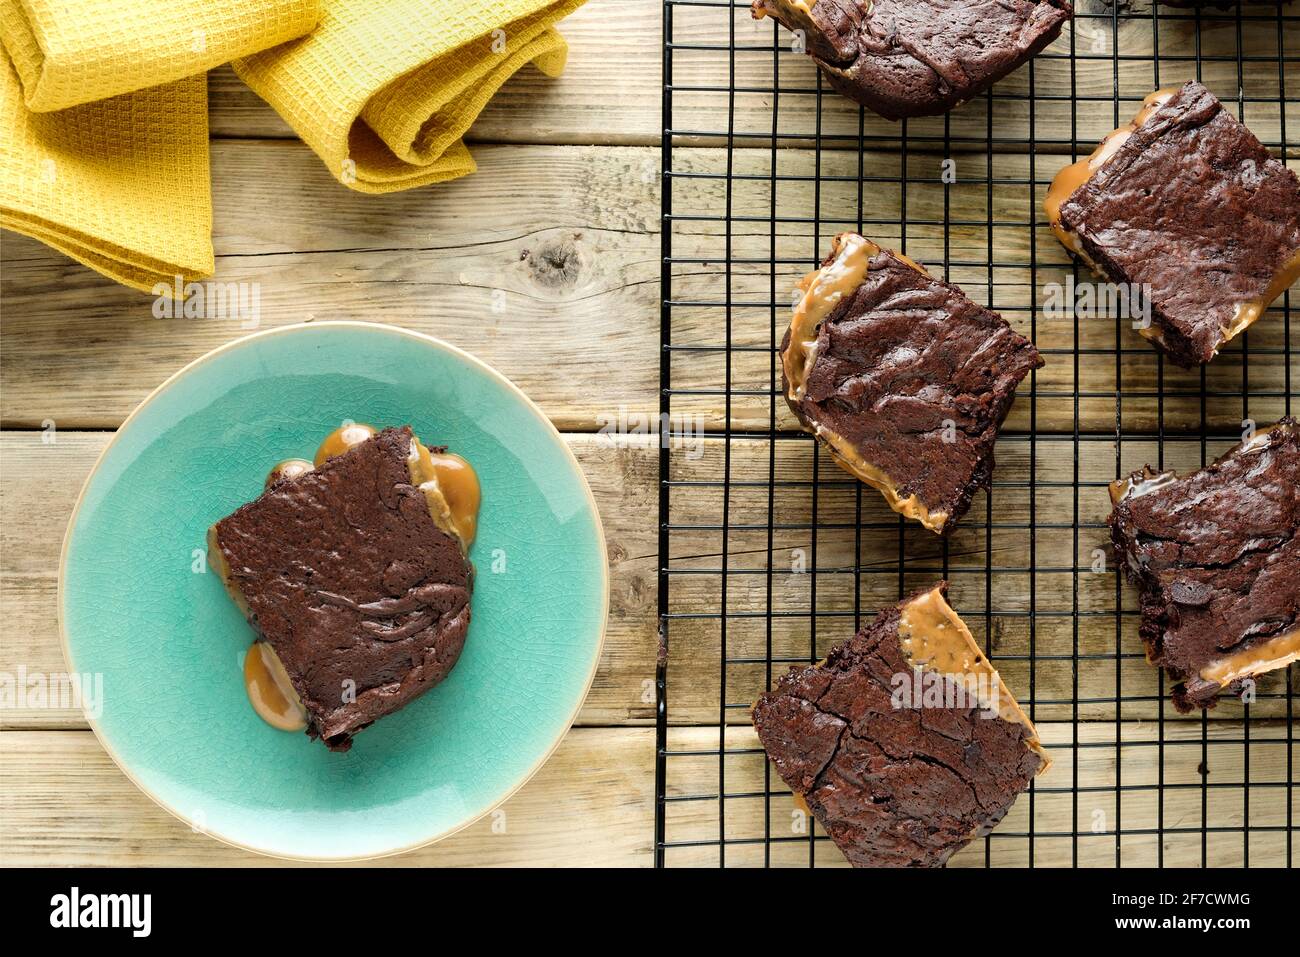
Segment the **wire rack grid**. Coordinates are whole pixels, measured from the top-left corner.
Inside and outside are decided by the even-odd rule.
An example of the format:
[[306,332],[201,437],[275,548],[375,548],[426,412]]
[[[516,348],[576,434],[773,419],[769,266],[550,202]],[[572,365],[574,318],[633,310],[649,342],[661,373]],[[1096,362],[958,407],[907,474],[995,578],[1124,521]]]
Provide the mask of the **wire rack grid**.
[[[1147,92],[1194,78],[1206,83],[1274,152],[1300,169],[1299,10],[1295,3],[1196,8],[1080,0],[1074,21],[1049,49],[990,91],[945,116],[889,123],[832,92],[784,29],[730,0],[664,0],[661,403],[659,574],[660,659],[657,680],[656,861],[657,865],[844,865],[843,856],[798,806],[766,760],[750,724],[749,707],[788,666],[817,661],[884,605],[942,576],[951,582],[950,598],[1036,723],[1055,760],[993,833],[955,856],[953,866],[1293,865],[1296,810],[1295,667],[1262,680],[1255,700],[1188,717],[1171,709],[1165,678],[1146,664],[1137,635],[1136,600],[1105,548],[1108,482],[1141,466],[1198,468],[1239,440],[1244,429],[1291,413],[1298,358],[1291,334],[1291,293],[1208,367],[1190,373],[1167,364],[1120,318],[1048,310],[1047,297],[1084,277],[1053,238],[1040,207],[1054,173],[1133,115]],[[777,348],[788,320],[794,281],[822,260],[832,235],[847,228],[908,254],[999,312],[1036,343],[1047,364],[1024,381],[999,443],[993,485],[947,541],[903,520],[832,462],[796,424],[779,393]]]

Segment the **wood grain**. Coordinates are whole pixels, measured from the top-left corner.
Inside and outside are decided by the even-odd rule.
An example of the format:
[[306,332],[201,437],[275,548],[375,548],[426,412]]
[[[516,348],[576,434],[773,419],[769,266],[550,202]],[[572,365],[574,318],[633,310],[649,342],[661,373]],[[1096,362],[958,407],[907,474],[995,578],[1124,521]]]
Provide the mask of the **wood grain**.
[[[655,152],[643,148],[485,147],[481,173],[456,183],[384,197],[364,197],[337,186],[299,145],[286,141],[216,142],[218,282],[257,283],[261,328],[316,318],[375,318],[433,334],[482,356],[526,389],[563,430],[594,430],[610,414],[654,414],[658,407],[658,196]],[[1046,187],[1045,172],[1015,156],[997,159],[992,177],[1022,184],[994,186],[990,232],[986,166],[947,192],[914,156],[907,200],[895,186],[875,184],[864,230],[882,243],[902,247],[993,305],[1045,352],[1047,364],[1024,387],[1011,428],[1027,426],[1026,391],[1037,388],[1036,425],[1040,432],[1110,432],[1118,406],[1127,430],[1199,431],[1202,414],[1211,430],[1238,430],[1245,414],[1267,423],[1285,412],[1287,385],[1300,380],[1300,355],[1284,353],[1289,296],[1208,367],[1203,411],[1200,375],[1166,365],[1122,320],[1057,318],[1030,311],[1073,271],[1048,230],[995,224],[1023,221]],[[738,160],[733,191],[731,308],[726,306],[725,182],[708,177],[725,168],[725,150],[677,150],[674,207],[696,217],[673,223],[675,266],[670,280],[673,412],[716,428],[727,416],[721,389],[728,378],[724,331],[731,314],[731,427],[766,429],[773,399],[774,343],[779,343],[793,281],[818,260],[834,231],[858,225],[857,160],[840,153],[821,160],[820,223],[781,222],[775,244],[768,233],[770,157],[754,150]],[[110,282],[29,239],[5,234],[0,244],[0,291],[6,301],[0,417],[9,428],[35,428],[48,418],[64,428],[114,428],[166,375],[208,350],[250,331],[234,319],[153,319],[150,299]],[[779,158],[778,208],[808,209],[818,160],[808,151],[788,150]],[[539,327],[559,344],[555,350],[535,348]],[[904,214],[916,221],[953,224],[897,229]],[[867,167],[896,161],[875,152],[863,158]],[[778,426],[795,424],[778,399]],[[987,268],[990,242],[1004,266]],[[1251,399],[1244,407],[1239,392],[1247,380]]]
[[[440,337],[487,360],[532,395],[561,429],[594,430],[599,414],[616,414],[621,405],[647,411],[655,403],[658,283],[657,192],[652,150],[542,146],[493,147],[480,150],[480,173],[452,183],[379,197],[356,194],[336,184],[302,145],[288,141],[220,141],[213,144],[216,282],[257,284],[261,328],[313,319],[350,318],[391,322]],[[5,300],[0,414],[6,427],[32,428],[51,418],[62,428],[113,428],[167,376],[192,359],[251,330],[236,319],[155,319],[151,298],[115,284],[33,241],[6,232],[1,243],[0,293]]]
[[[649,864],[652,859],[654,730],[647,686],[656,656],[658,442],[590,435],[610,417],[658,412],[661,227],[672,230],[671,388],[675,427],[689,433],[670,453],[669,723],[669,815],[669,864],[717,864],[719,741],[726,741],[727,837],[746,842],[763,834],[763,790],[771,788],[772,834],[788,833],[793,808],[756,746],[744,709],[785,663],[816,658],[876,607],[948,570],[956,604],[1059,753],[1034,798],[1036,864],[1068,864],[1076,824],[1080,864],[1114,864],[1114,833],[1092,834],[1096,813],[1113,829],[1116,785],[1123,790],[1123,864],[1155,863],[1153,753],[1161,689],[1136,644],[1132,590],[1090,567],[1104,538],[1104,482],[1161,454],[1152,441],[1112,442],[1112,431],[1165,432],[1164,464],[1186,469],[1219,452],[1247,416],[1264,424],[1286,411],[1300,364],[1285,324],[1296,290],[1253,330],[1200,376],[1165,367],[1122,321],[1053,319],[1042,311],[1049,284],[1078,273],[1037,218],[1043,191],[1069,153],[1087,150],[1157,85],[1199,74],[1273,148],[1300,128],[1300,83],[1269,56],[1300,57],[1300,30],[1280,30],[1272,6],[1244,24],[1239,95],[1234,12],[1179,13],[1162,6],[1157,29],[1144,0],[1116,19],[1102,0],[1081,0],[1079,19],[1046,54],[947,117],[888,124],[826,89],[782,28],[750,20],[747,5],[672,5],[672,219],[660,223],[661,0],[596,0],[564,22],[570,67],[554,81],[528,68],[506,84],[469,133],[481,171],[456,183],[377,198],[340,188],[280,118],[224,68],[210,78],[217,281],[258,283],[261,327],[312,319],[375,318],[440,336],[488,360],[531,394],[566,435],[592,485],[606,526],[612,570],[611,617],[604,659],[579,724],[536,778],[507,805],[507,833],[493,834],[488,822],[392,864]],[[719,685],[721,575],[723,444],[694,430],[794,428],[774,389],[773,365],[793,282],[820,259],[834,232],[851,226],[930,265],[1033,337],[1049,363],[1024,385],[1000,447],[989,533],[982,498],[948,545],[898,519],[800,436],[732,439],[728,509],[726,694]],[[228,320],[153,320],[150,299],[115,285],[32,241],[6,233],[0,241],[0,424],[0,518],[0,669],[63,670],[54,610],[57,554],[76,492],[111,431],[159,382],[193,358],[248,331]],[[191,831],[155,806],[117,771],[74,710],[0,712],[0,860],[7,864],[269,864]],[[1165,712],[1165,863],[1201,863],[1201,723]],[[1208,721],[1208,864],[1241,863],[1243,812],[1240,705],[1225,704]],[[1252,719],[1250,819],[1250,863],[1284,863],[1286,746],[1277,727]],[[990,841],[992,863],[1026,863],[1028,841],[1008,836]],[[773,843],[774,864],[807,863],[804,839]],[[727,864],[762,863],[760,843],[729,845]],[[1022,797],[998,833],[1024,832],[1031,800]],[[1071,743],[1079,717],[1078,818],[1073,817]],[[1116,693],[1125,695],[1122,761],[1113,745]],[[1272,697],[1254,705],[1251,719],[1284,716],[1286,702]],[[939,181],[939,161],[955,158],[957,182]],[[844,864],[823,836],[815,860]],[[958,856],[956,866],[983,863],[979,845]],[[1182,440],[1206,426],[1226,441]],[[1278,695],[1286,677],[1275,674],[1260,690]],[[58,432],[54,445],[40,442],[47,420]],[[818,574],[792,572],[796,555]]]
[[[20,665],[27,673],[60,674],[66,671],[58,632],[56,601],[59,554],[65,528],[81,486],[111,433],[58,432],[52,444],[43,443],[39,432],[0,433],[0,455],[6,480],[0,486],[0,671],[15,676]],[[657,541],[652,522],[645,520],[655,505],[651,497],[658,464],[649,438],[642,436],[566,435],[566,440],[582,465],[599,507],[606,534],[611,572],[610,615],[601,665],[577,723],[599,725],[653,722],[654,706],[650,685],[653,680],[657,645],[655,615]],[[0,710],[0,724],[7,728],[86,728],[80,710],[51,708]]]
[[[90,731],[7,731],[0,735],[0,772],[6,785],[0,793],[0,864],[10,866],[273,866],[283,862],[225,845],[174,818],[123,777]],[[534,778],[494,814],[434,845],[373,863],[391,866],[649,866],[653,839],[653,730],[633,728],[574,728]]]

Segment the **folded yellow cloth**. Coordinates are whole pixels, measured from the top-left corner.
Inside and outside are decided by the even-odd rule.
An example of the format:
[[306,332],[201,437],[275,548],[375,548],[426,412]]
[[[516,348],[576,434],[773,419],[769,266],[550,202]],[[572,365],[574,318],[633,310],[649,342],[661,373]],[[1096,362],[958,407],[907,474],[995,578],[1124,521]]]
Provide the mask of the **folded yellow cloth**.
[[0,226],[34,237],[120,282],[142,290],[203,278],[213,271],[205,70],[235,56],[237,72],[281,113],[343,183],[363,192],[387,192],[466,175],[476,168],[461,137],[503,82],[529,61],[551,76],[562,71],[568,48],[553,26],[584,0],[54,0],[0,0],[0,146]]
[[205,71],[213,66],[309,32],[320,16],[319,0],[0,0],[0,39],[7,54],[0,61],[0,226],[34,237],[118,281],[143,290],[209,276],[214,268]]
[[306,34],[319,19],[320,0],[0,0],[0,38],[13,60],[22,84],[27,109],[43,112],[62,109],[181,79]]
[[31,236],[122,283],[149,292],[158,281],[171,284],[177,274],[187,280],[210,275],[214,265],[211,238],[211,211],[205,74],[53,113],[33,113],[24,106],[20,79],[9,57],[0,58],[0,226]]
[[530,61],[548,75],[559,75],[565,62],[568,47],[553,25],[583,3],[576,0],[323,0],[321,21],[310,35],[235,62],[235,71],[285,118],[340,182],[362,192],[384,193],[463,176],[477,168],[461,138],[503,82]]

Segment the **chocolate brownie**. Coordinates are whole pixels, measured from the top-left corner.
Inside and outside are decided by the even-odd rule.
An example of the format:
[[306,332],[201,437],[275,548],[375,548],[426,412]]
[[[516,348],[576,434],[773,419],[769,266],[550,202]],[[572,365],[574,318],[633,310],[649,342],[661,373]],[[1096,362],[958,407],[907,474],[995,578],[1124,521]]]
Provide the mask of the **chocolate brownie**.
[[942,867],[958,849],[992,830],[1032,779],[1050,764],[1035,730],[947,601],[945,581],[880,611],[873,621],[816,666],[794,668],[754,705],[753,721],[762,745],[784,781],[805,804],[854,866]]
[[306,712],[308,735],[321,738],[330,750],[347,751],[355,734],[379,718],[401,708],[446,678],[460,655],[468,631],[473,571],[453,526],[437,520],[418,468],[425,451],[408,428],[389,428],[288,478],[276,478],[260,497],[217,522],[211,532],[213,562],[261,639],[271,645]]
[[1293,418],[1284,418],[1270,429],[1261,430],[1209,466],[1184,476],[1145,469],[1110,486],[1114,508],[1109,518],[1114,546],[1127,574],[1140,588],[1141,635],[1150,663],[1162,667],[1178,684],[1173,690],[1173,703],[1182,712],[1213,706],[1219,694],[1241,694],[1249,680],[1300,659],[1300,429]]
[[1180,88],[1155,91],[1132,122],[1109,135],[1091,156],[1063,170],[1051,185],[1045,206],[1057,237],[1105,278],[1139,293],[1149,309],[1151,323],[1140,331],[1177,364],[1188,368],[1209,362],[1225,344],[1250,326],[1300,275],[1300,180],[1201,84],[1190,81]]
[[889,119],[942,114],[975,96],[1026,62],[1054,40],[1074,12],[1066,0],[802,0],[755,0],[751,8],[754,19],[772,16],[789,29],[803,32],[808,52],[835,90]]
[[783,392],[803,427],[818,437],[846,470],[881,491],[892,508],[941,534],[950,531],[968,509],[975,490],[991,483],[994,444],[1020,381],[1042,362],[1036,350],[997,314],[970,301],[958,287],[936,279],[911,260],[850,232],[837,236],[823,266],[800,282],[803,293],[781,346]]

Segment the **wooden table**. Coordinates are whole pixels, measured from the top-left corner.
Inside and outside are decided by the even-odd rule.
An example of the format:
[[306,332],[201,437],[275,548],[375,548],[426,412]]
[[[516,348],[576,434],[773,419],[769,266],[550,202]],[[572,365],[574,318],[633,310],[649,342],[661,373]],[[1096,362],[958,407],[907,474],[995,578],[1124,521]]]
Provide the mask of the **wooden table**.
[[[602,665],[576,726],[541,772],[507,804],[504,834],[486,820],[441,843],[383,862],[397,865],[540,864],[649,865],[653,859],[658,463],[656,440],[595,434],[608,416],[658,412],[660,227],[660,0],[595,0],[563,24],[572,49],[566,75],[552,82],[528,70],[508,84],[472,129],[479,173],[454,183],[381,197],[360,196],[339,186],[274,113],[223,68],[210,77],[217,280],[260,282],[262,328],[312,319],[355,318],[390,322],[444,338],[495,365],[540,403],[582,462],[603,515],[612,572],[611,617]],[[4,234],[0,347],[3,484],[0,488],[0,671],[62,672],[55,614],[57,556],[72,503],[97,454],[133,407],[182,364],[245,332],[233,321],[152,319],[150,298],[113,284],[32,240]],[[135,789],[109,760],[76,710],[0,711],[0,860],[7,864],[104,865],[263,865],[276,863],[192,832]],[[717,740],[716,644],[698,648],[698,687],[673,702],[684,724],[671,732],[673,747]],[[707,808],[696,804],[678,825],[709,831]],[[717,142],[694,142],[701,168],[717,165]],[[732,424],[766,423],[767,411],[737,407]],[[674,662],[676,687],[689,689],[691,650],[684,647],[685,663]],[[716,104],[701,103],[698,129],[717,128]],[[752,745],[752,730],[740,725],[726,733],[740,745]],[[717,408],[700,409],[710,426],[722,416]],[[704,267],[695,278],[704,283],[720,271]],[[697,467],[706,471],[718,463],[712,452]],[[1254,773],[1277,772],[1279,756]],[[761,762],[735,779],[742,788]],[[680,862],[710,863],[705,853]],[[740,110],[763,108],[749,97]]]
[[[385,862],[396,864],[650,864],[653,836],[653,698],[646,699],[655,664],[656,446],[644,440],[611,441],[596,435],[601,414],[656,408],[658,279],[659,5],[653,0],[599,0],[563,24],[572,51],[565,76],[549,81],[530,68],[509,83],[473,128],[478,174],[453,183],[376,198],[342,188],[277,116],[224,67],[210,76],[217,280],[260,282],[262,329],[311,319],[360,318],[394,323],[440,337],[491,362],[541,404],[581,460],[603,515],[612,570],[611,616],[602,666],[576,726],[541,772],[507,804],[504,834],[484,820],[447,841]],[[73,501],[100,449],[132,408],[173,371],[220,344],[246,333],[235,321],[153,319],[150,298],[114,284],[36,242],[3,234],[2,435],[0,439],[0,671],[63,672],[54,605],[58,554]],[[7,864],[100,865],[274,864],[194,832],[159,808],[120,774],[75,710],[0,711],[0,860]],[[504,292],[505,311],[491,309],[496,289]],[[56,441],[41,442],[50,422]]]

